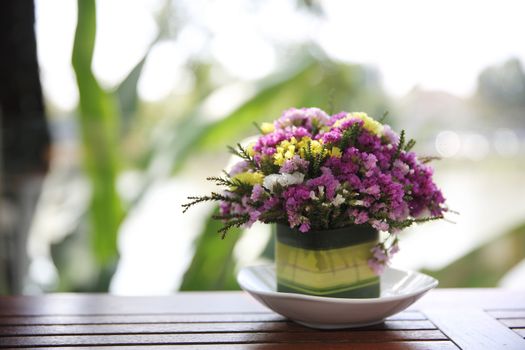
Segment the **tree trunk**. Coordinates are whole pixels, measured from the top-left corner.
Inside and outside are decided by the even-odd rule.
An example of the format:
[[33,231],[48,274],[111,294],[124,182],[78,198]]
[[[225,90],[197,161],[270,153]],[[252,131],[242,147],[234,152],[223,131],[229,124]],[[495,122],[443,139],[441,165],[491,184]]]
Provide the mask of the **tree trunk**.
[[50,138],[45,116],[38,68],[34,28],[35,16],[33,0],[9,0],[3,2],[0,14],[0,165],[0,293],[8,293],[17,294],[23,292],[23,283],[27,268],[27,258],[26,247],[27,235],[34,209],[40,190],[40,183],[47,170]]

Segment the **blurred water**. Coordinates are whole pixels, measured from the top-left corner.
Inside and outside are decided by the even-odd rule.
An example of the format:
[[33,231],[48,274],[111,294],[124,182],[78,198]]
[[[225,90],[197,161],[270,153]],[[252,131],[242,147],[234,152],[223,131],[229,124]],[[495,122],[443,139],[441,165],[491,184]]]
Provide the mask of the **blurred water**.
[[515,158],[488,158],[479,162],[461,160],[447,161],[436,166],[436,179],[443,191],[451,209],[458,211],[459,215],[447,215],[454,223],[443,221],[424,224],[409,229],[402,235],[401,252],[392,262],[399,266],[414,269],[426,268],[431,269],[439,269],[459,258],[480,245],[496,237],[525,222],[525,163],[522,158]]

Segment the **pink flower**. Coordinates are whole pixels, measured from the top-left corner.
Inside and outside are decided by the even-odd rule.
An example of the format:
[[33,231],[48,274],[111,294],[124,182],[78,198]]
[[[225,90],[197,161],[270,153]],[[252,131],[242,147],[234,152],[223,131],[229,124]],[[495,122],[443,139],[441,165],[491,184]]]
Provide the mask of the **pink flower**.
[[247,227],[251,227],[258,219],[261,213],[259,211],[255,210],[249,213],[249,221],[244,225]]
[[399,251],[399,246],[396,242],[396,244],[394,244],[389,248],[389,252],[388,253],[390,257],[391,257]]
[[309,231],[310,229],[310,223],[308,222],[304,222],[300,225],[299,230],[304,233]]
[[374,185],[373,185],[368,188],[367,188],[365,192],[369,194],[374,196],[378,196],[380,193],[380,189],[378,185],[376,184]]
[[364,211],[354,210],[352,214],[353,215],[355,219],[354,220],[355,224],[363,224],[367,222],[369,218],[369,217],[366,211]]
[[264,192],[264,188],[259,184],[255,184],[257,185],[254,185],[250,199],[255,202],[259,201],[263,198]]
[[385,124],[384,126],[383,124],[383,135],[388,141],[390,143],[395,145],[398,144],[399,140],[399,136],[392,130],[390,126]]
[[376,261],[384,262],[388,260],[388,256],[382,246],[374,246],[371,250],[373,257]]
[[389,227],[389,226],[386,222],[377,220],[372,220],[372,226],[376,229],[380,231],[388,231]]
[[380,275],[384,272],[385,266],[384,264],[373,259],[369,259],[368,261],[368,265],[373,271],[376,275]]

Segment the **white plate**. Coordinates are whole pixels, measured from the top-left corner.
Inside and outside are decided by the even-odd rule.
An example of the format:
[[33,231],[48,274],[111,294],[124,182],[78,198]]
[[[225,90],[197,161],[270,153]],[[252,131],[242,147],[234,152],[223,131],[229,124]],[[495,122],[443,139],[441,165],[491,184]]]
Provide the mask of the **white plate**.
[[263,266],[245,267],[237,274],[237,280],[242,289],[248,292],[257,300],[277,313],[308,327],[324,329],[333,329],[359,327],[380,323],[386,318],[403,310],[412,304],[430,290],[438,285],[438,281],[430,276],[421,273],[390,268],[385,269],[381,277],[381,293],[379,298],[357,299],[321,297],[300,294],[276,292],[276,284],[275,269],[273,265],[265,265]]

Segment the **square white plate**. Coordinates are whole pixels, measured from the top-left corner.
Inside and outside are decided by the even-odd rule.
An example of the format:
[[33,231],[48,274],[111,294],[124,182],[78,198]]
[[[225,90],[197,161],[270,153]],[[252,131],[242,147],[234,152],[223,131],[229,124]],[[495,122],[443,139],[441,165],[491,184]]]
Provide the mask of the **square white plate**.
[[237,275],[237,280],[242,289],[248,292],[257,300],[277,313],[305,326],[322,329],[333,329],[359,327],[380,323],[386,318],[403,310],[412,304],[431,289],[435,288],[438,284],[437,280],[427,275],[418,272],[387,268],[381,276],[381,293],[379,298],[357,299],[321,297],[299,294],[277,292],[275,270],[273,265],[244,267]]

